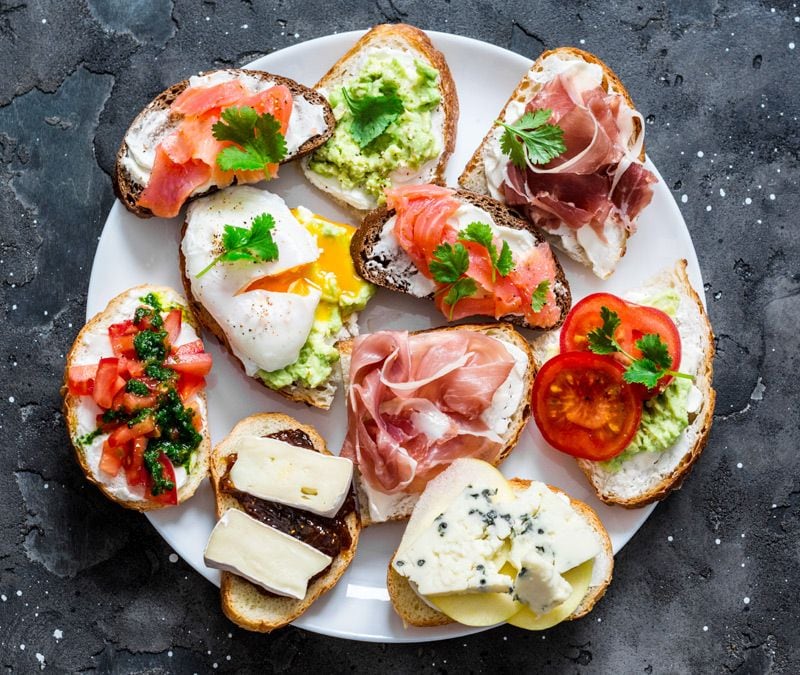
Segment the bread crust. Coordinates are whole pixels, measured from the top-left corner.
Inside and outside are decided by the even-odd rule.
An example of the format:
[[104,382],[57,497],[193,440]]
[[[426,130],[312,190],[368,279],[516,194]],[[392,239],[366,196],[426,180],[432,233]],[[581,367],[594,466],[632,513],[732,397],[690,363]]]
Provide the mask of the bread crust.
[[[379,24],[370,29],[347,51],[315,85],[315,89],[325,89],[333,82],[343,77],[348,62],[366,48],[390,40],[396,39],[406,43],[439,72],[439,86],[444,123],[443,128],[443,147],[435,168],[433,183],[445,185],[445,172],[450,157],[455,149],[459,112],[459,103],[455,83],[444,55],[435,47],[425,32],[415,26],[400,23],[396,24]],[[335,201],[344,207],[359,213],[364,213],[333,193],[328,193]],[[304,172],[310,171],[304,164]]]
[[[398,292],[407,292],[390,282],[385,274],[376,273],[367,266],[372,257],[372,252],[379,239],[383,225],[396,213],[384,205],[367,213],[351,241],[351,254],[356,270],[361,277],[374,284]],[[498,225],[529,232],[534,238],[537,244],[546,242],[541,232],[530,223],[501,203],[487,195],[483,195],[462,188],[455,190],[455,197],[487,212]],[[572,301],[569,284],[558,258],[553,255],[556,272],[555,282],[553,289],[560,314],[556,323],[546,328],[538,328],[529,325],[523,316],[515,315],[506,315],[496,321],[510,323],[518,327],[536,330],[551,330],[562,325],[571,307]],[[428,298],[433,299],[432,293]]]
[[[443,332],[465,330],[483,333],[512,343],[527,355],[529,365],[523,381],[523,394],[520,400],[520,407],[514,414],[503,446],[494,465],[499,466],[515,447],[531,415],[531,398],[534,381],[538,366],[528,341],[508,323],[499,323],[495,324],[466,324],[409,332],[413,335],[434,332]],[[408,519],[417,499],[406,502],[385,521],[373,521],[370,516],[368,499],[363,486],[363,480],[356,464],[354,477],[361,520],[364,528],[380,522],[388,522]],[[346,391],[349,385],[349,364],[354,342],[351,338],[337,344],[341,357],[342,377]]]
[[[424,602],[412,588],[407,578],[398,574],[389,561],[387,575],[387,587],[393,607],[405,624],[417,627],[431,627],[451,624],[453,620]],[[572,507],[577,511],[600,537],[603,547],[594,564],[604,564],[605,568],[601,581],[590,586],[580,605],[565,621],[571,621],[581,618],[590,612],[606,591],[613,575],[613,550],[610,538],[600,519],[592,508],[583,502],[572,498],[559,488],[547,485],[551,491],[569,496]],[[521,492],[530,487],[532,480],[511,477],[509,483],[515,492]],[[392,554],[393,559],[397,551]]]
[[[142,512],[169,507],[170,505],[148,500],[122,500],[115,496],[108,490],[106,485],[94,472],[80,446],[76,441],[78,426],[78,409],[83,397],[69,393],[68,384],[69,369],[74,365],[84,336],[98,328],[106,328],[118,319],[117,310],[127,301],[131,294],[145,295],[149,292],[160,293],[179,298],[185,310],[183,318],[200,334],[200,326],[187,301],[169,287],[147,284],[131,288],[116,296],[80,330],[67,354],[63,382],[60,392],[63,399],[63,411],[69,438],[77,461],[88,480],[96,486],[106,498],[126,508]],[[187,478],[187,482],[178,490],[178,504],[182,503],[191,497],[208,474],[208,466],[211,446],[207,415],[207,399],[205,389],[197,394],[202,403],[203,412],[201,432],[203,439],[195,452],[195,468]]]
[[639,508],[666,498],[671,491],[679,489],[693,466],[700,456],[707,443],[713,421],[716,397],[716,393],[712,386],[713,378],[713,361],[715,352],[713,330],[703,303],[689,281],[687,273],[687,261],[682,258],[676,265],[675,272],[687,296],[698,308],[702,319],[704,335],[704,342],[707,346],[697,379],[706,384],[703,394],[705,403],[702,410],[698,436],[695,442],[672,471],[660,481],[644,492],[631,498],[624,498],[617,494],[604,491],[596,481],[592,469],[593,463],[586,460],[578,460],[578,464],[594,489],[599,499],[610,505],[618,505],[630,509]]
[[[145,186],[138,184],[126,170],[122,161],[127,152],[125,138],[136,123],[142,116],[154,110],[168,109],[174,101],[189,85],[189,78],[173,85],[158,95],[135,118],[124,135],[117,153],[112,184],[116,196],[123,204],[127,210],[141,218],[155,217],[150,210],[136,204]],[[280,162],[282,164],[304,156],[323,144],[332,134],[336,124],[333,113],[326,99],[316,91],[288,78],[263,71],[230,68],[221,70],[255,77],[286,86],[294,96],[301,96],[311,103],[323,106],[326,128],[324,132],[310,138],[301,145],[295,153]],[[190,196],[184,204],[219,190],[215,185],[204,192]],[[206,71],[202,74],[210,74],[217,71]],[[232,185],[238,184],[235,178]]]
[[[263,594],[249,581],[229,572],[222,572],[220,588],[222,609],[226,616],[240,627],[253,631],[267,633],[284,626],[298,618],[322,595],[333,587],[344,573],[355,555],[361,527],[357,508],[346,519],[351,538],[351,545],[336,556],[327,572],[310,583],[304,600]],[[287,430],[300,430],[310,438],[317,452],[330,455],[324,440],[313,427],[302,424],[291,417],[280,413],[261,413],[245,418],[236,424],[228,436],[215,447],[211,455],[210,470],[215,497],[216,515],[218,520],[228,508],[241,508],[233,496],[220,492],[219,485],[227,469],[227,457],[231,451],[230,442],[238,436],[253,434],[262,435]],[[253,612],[247,613],[243,600],[244,595],[251,596],[257,592],[259,617],[253,617]]]

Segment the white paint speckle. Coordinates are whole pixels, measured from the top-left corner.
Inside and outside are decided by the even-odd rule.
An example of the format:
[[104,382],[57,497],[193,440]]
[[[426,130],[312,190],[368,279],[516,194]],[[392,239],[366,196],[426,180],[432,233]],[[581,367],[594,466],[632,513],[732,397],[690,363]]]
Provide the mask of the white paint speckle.
[[720,545],[721,541],[718,537],[716,540],[715,538],[715,543],[716,545]]
[[43,654],[36,652],[35,656],[40,665],[40,669],[44,671],[45,665],[45,658]]
[[724,189],[722,188],[721,187],[719,191],[720,197],[725,197],[726,195],[726,193]]
[[7,597],[5,594],[1,594],[3,595],[0,595],[0,600],[3,600],[1,601],[6,602],[8,598]]
[[45,18],[44,17],[41,21],[42,24],[46,24],[47,23],[47,19]]
[[168,557],[169,562],[173,563],[177,562],[179,558],[177,554],[173,553],[171,553]]
[[579,40],[580,45],[581,44],[585,44],[585,38],[584,40],[583,38]]
[[17,304],[13,304],[12,306],[12,310],[17,310]]
[[706,207],[706,211],[709,212],[712,210],[712,206],[711,205],[707,205]]
[[740,462],[738,463],[737,464],[737,468],[741,469],[743,468],[743,464]]
[[173,653],[170,649],[167,653],[168,657],[172,658],[171,657],[173,656]]
[[668,542],[673,542],[673,535],[672,537],[671,535],[667,537]]
[[773,193],[772,193],[769,195],[769,199],[772,201],[774,201],[776,199],[776,195]]
[[16,593],[17,596],[20,597],[22,596],[22,592],[21,590],[17,590]]
[[752,204],[752,200],[750,197],[746,197],[744,201],[745,204],[748,205]]
[[683,194],[681,197],[681,202],[685,204],[686,203],[688,202],[688,196],[687,194]]
[[249,27],[249,25],[248,24],[245,24],[241,25],[241,28],[244,29],[248,29]]
[[788,47],[790,50],[794,50],[795,48],[795,44],[794,42],[790,42],[788,45]]
[[743,602],[745,605],[749,605],[750,603],[750,598],[748,597],[744,597],[743,600]]
[[763,383],[761,377],[759,376],[756,384],[751,394],[750,399],[754,401],[759,401],[763,400],[763,396],[766,389],[766,387]]
[[26,647],[25,644],[20,644],[19,647],[20,650],[24,651]]
[[706,632],[708,631],[708,626],[706,625],[703,626],[703,631]]
[[63,633],[61,629],[55,629],[53,633],[53,638],[57,640],[61,640],[63,637]]
[[704,156],[704,152],[701,150],[697,152],[697,157],[699,158],[703,158]]
[[15,402],[15,398],[13,396],[9,396],[8,399],[9,403],[13,403]]

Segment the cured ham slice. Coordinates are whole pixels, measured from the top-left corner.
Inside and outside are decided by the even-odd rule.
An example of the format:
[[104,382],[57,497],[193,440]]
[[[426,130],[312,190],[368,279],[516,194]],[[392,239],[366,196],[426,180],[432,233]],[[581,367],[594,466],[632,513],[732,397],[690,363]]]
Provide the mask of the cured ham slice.
[[473,457],[496,463],[503,442],[481,417],[492,404],[493,397],[514,366],[514,359],[501,341],[476,331],[458,330],[410,335],[406,332],[384,331],[356,338],[352,351],[348,405],[348,433],[341,455],[354,460],[367,483],[384,493],[421,492],[428,481],[459,457]]

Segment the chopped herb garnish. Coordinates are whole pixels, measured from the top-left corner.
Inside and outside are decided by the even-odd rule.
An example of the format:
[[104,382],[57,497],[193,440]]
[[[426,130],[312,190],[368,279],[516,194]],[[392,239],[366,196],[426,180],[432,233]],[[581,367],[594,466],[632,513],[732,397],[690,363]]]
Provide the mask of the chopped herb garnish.
[[158,312],[164,311],[160,299],[152,292],[150,292],[144,296],[140,298],[140,301],[149,306]]
[[259,114],[249,106],[227,108],[221,112],[221,120],[212,125],[212,134],[217,141],[231,141],[237,145],[227,147],[220,151],[216,158],[217,165],[224,170],[263,170],[270,164],[278,163],[286,157],[287,149],[285,137],[281,132],[281,122],[269,113]]
[[499,254],[493,242],[494,235],[491,226],[486,223],[476,221],[468,224],[466,228],[458,233],[458,240],[477,243],[486,249],[492,265],[492,281],[495,282],[495,271],[505,278],[513,270],[514,264],[511,250],[507,242],[503,241]]
[[534,312],[541,312],[547,301],[547,294],[549,290],[550,284],[549,280],[544,280],[538,284],[535,290],[533,291],[531,301],[531,307]]
[[504,154],[508,155],[512,163],[520,169],[524,169],[528,164],[545,164],[567,151],[563,138],[564,132],[559,126],[547,123],[553,113],[551,109],[539,109],[532,112],[526,112],[516,123],[510,124],[497,120],[497,124],[501,125],[505,130],[501,137],[501,149]]
[[129,379],[126,384],[126,392],[142,397],[150,395],[150,391],[146,384],[141,380],[135,378]]
[[144,464],[152,479],[151,492],[152,496],[158,496],[165,492],[169,492],[175,488],[175,483],[165,476],[164,469],[160,461],[160,457],[161,451],[156,447],[151,447],[150,443],[144,453]]
[[134,346],[138,359],[145,362],[162,362],[166,356],[167,352],[165,341],[167,334],[165,331],[144,330],[138,333],[134,337]]
[[346,88],[342,88],[342,94],[345,102],[352,116],[350,127],[350,133],[360,148],[364,148],[384,133],[389,126],[405,111],[402,99],[395,92],[384,95],[353,98]]
[[163,382],[177,378],[177,373],[173,370],[164,366],[154,363],[152,363],[145,366],[145,375],[153,379]]
[[272,231],[275,227],[274,217],[266,212],[254,217],[250,228],[237,227],[225,224],[222,242],[224,251],[200,272],[195,277],[200,278],[218,263],[239,260],[249,260],[255,262],[268,262],[276,260],[279,254],[278,248],[272,236]]

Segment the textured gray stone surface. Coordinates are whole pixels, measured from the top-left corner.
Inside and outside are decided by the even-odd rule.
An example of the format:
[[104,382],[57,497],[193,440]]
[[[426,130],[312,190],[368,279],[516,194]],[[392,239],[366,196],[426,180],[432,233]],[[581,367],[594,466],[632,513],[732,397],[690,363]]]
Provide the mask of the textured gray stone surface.
[[[800,570],[800,416],[796,383],[800,360],[800,258],[798,172],[799,8],[785,0],[765,4],[679,0],[671,2],[471,2],[309,0],[304,2],[111,0],[0,0],[0,310],[5,318],[0,345],[0,432],[0,666],[14,671],[197,672],[375,671],[736,672],[800,672],[798,617]],[[468,638],[417,646],[354,644],[290,628],[270,637],[238,631],[219,613],[217,591],[181,561],[170,562],[170,550],[143,518],[109,504],[83,480],[67,446],[57,391],[65,353],[82,322],[88,277],[96,241],[113,200],[109,176],[116,147],[132,114],[165,86],[212,65],[239,65],[270,51],[316,36],[396,20],[480,38],[531,56],[557,45],[574,44],[596,52],[620,73],[647,119],[649,151],[678,200],[697,247],[717,338],[718,411],[709,447],[684,489],[662,504],[617,560],[616,578],[606,597],[587,619],[538,635],[506,627]]]

